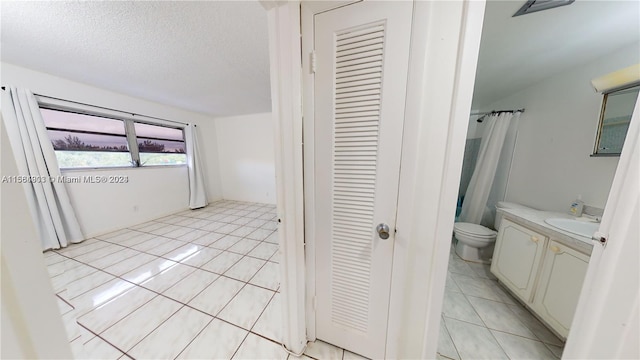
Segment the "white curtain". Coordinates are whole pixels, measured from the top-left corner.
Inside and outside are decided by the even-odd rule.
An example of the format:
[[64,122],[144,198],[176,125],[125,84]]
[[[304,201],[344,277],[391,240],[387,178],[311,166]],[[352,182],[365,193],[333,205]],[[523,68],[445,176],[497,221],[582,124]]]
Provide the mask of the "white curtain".
[[196,125],[190,124],[185,127],[185,133],[188,171],[189,177],[189,184],[190,196],[189,205],[191,209],[195,209],[204,207],[208,205],[206,194],[202,163],[199,154],[197,142]]
[[77,219],[64,184],[55,180],[60,178],[61,174],[53,147],[46,130],[37,101],[34,95],[28,90],[12,87],[6,89],[2,95],[2,114],[18,168],[19,174],[2,174],[8,176],[12,175],[27,176],[35,181],[26,182],[27,197],[34,221],[36,225],[43,249],[58,249],[72,243],[80,242],[85,239]]
[[515,139],[517,132],[517,123],[520,113],[502,112],[487,117],[479,152],[474,171],[465,195],[459,219],[460,222],[467,222],[492,227],[495,211],[492,207],[499,201],[503,199],[511,161],[511,157],[515,143]]

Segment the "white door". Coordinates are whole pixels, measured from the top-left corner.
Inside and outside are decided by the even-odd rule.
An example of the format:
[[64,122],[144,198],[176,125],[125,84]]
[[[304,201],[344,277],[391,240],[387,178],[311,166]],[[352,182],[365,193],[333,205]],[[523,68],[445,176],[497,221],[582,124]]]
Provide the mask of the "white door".
[[[385,351],[399,175],[412,12],[412,2],[370,2],[366,1],[315,15],[314,41],[316,64],[314,96],[315,177],[316,265],[316,332],[317,338],[371,358],[384,358]],[[388,238],[384,240],[385,230],[376,231],[378,223],[388,227]]]

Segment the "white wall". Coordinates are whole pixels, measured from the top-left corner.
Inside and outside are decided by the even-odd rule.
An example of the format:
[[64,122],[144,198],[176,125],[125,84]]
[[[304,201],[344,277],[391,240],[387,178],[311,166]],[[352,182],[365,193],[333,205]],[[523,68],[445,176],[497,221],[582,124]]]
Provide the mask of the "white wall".
[[[67,184],[67,188],[84,233],[89,237],[153,219],[169,213],[177,212],[188,208],[188,182],[186,168],[174,167],[170,168],[141,169],[137,168],[112,170],[72,171],[65,172],[66,176],[87,175],[123,175],[129,177],[129,184]],[[213,119],[208,116],[124,95],[43,73],[6,63],[0,63],[1,69],[2,85],[24,87],[38,94],[155,117],[171,120],[201,124],[212,123]],[[207,175],[209,175],[207,192],[210,201],[220,199],[222,194],[218,174],[218,157],[216,151],[210,150],[203,162]],[[215,149],[215,136],[199,136],[200,146]]]
[[589,83],[591,79],[640,62],[640,55],[633,47],[618,51],[585,65],[544,80],[513,95],[486,106],[483,110],[527,108],[521,117],[517,142],[505,199],[545,210],[565,211],[572,200],[580,194],[587,205],[604,208],[619,157],[590,157],[593,149],[602,99],[602,95],[595,92]]
[[[222,195],[224,199],[274,204],[276,203],[275,182],[274,137],[274,122],[271,113],[256,114],[217,118],[215,120],[215,134],[218,146]],[[212,132],[209,125],[206,132],[202,130],[203,134]]]

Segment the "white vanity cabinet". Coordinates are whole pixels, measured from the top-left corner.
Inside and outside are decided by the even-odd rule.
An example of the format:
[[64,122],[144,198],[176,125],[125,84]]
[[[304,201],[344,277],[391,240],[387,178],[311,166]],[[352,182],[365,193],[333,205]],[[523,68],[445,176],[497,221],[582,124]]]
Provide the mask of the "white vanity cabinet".
[[[585,249],[566,239],[560,240],[554,232],[536,225],[530,225],[531,221],[522,220],[527,227],[520,224],[517,218],[503,218],[496,241],[491,267],[491,271],[505,287],[506,287],[559,336],[566,339],[571,325],[588,266],[589,256],[584,253]],[[573,244],[577,247],[567,246]]]
[[519,225],[507,219],[503,219],[496,241],[491,267],[491,271],[500,281],[525,302],[531,301],[539,268],[541,263],[548,238],[544,235]]
[[559,334],[566,339],[572,321],[588,266],[589,256],[588,256],[555,241],[551,240],[546,250],[539,281],[533,303],[533,310]]

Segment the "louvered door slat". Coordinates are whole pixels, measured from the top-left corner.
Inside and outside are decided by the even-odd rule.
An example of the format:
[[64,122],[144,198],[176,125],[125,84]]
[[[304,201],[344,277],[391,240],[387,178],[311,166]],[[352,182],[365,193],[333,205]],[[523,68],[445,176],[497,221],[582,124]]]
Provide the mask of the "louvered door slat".
[[[382,77],[382,65],[385,29],[383,25],[377,24],[371,27],[337,35],[335,56],[336,76],[334,80],[335,94],[333,145],[333,184],[332,201],[333,213],[332,240],[332,300],[332,320],[363,332],[367,331],[368,316],[371,263],[371,248],[377,165]],[[365,171],[360,170],[362,166],[368,166]],[[364,213],[371,215],[363,218]],[[362,189],[371,191],[363,193]]]

